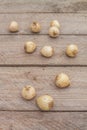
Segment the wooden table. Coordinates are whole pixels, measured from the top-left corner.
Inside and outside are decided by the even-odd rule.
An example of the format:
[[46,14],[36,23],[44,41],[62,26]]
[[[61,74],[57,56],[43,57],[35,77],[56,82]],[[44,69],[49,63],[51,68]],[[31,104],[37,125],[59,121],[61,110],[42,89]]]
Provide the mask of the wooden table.
[[[34,0],[0,0],[0,130],[87,130],[87,0]],[[28,84],[35,86],[37,92],[37,96],[44,94],[48,94],[54,97],[55,103],[54,108],[49,112],[40,112],[36,105],[35,100],[29,101],[25,101],[21,96],[21,91],[23,87]],[[55,75],[61,72],[64,72],[68,74],[70,78],[71,82],[71,87],[64,89],[59,89],[55,86],[54,81]],[[55,39],[48,36],[48,30],[50,21],[55,19],[59,20],[61,27],[61,33],[59,37]],[[45,45],[52,45],[55,49],[55,54],[52,58],[46,59],[40,55],[40,49]],[[65,50],[68,44],[73,44],[73,43],[78,45],[79,49],[79,52],[76,58],[70,58],[65,55]],[[38,45],[37,49],[35,53],[29,55],[24,52],[24,45],[26,41],[34,41]],[[42,26],[42,30],[40,34],[34,34],[30,32],[29,27],[33,21],[37,21],[41,23]],[[12,34],[8,31],[8,27],[11,21],[16,20],[19,24],[21,30],[17,33]]]

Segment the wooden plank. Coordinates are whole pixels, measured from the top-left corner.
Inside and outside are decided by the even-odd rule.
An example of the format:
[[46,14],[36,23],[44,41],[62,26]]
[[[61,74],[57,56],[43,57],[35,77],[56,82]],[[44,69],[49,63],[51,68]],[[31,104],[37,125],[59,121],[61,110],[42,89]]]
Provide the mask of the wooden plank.
[[71,12],[78,13],[76,12],[83,13],[83,12],[86,13],[87,11],[87,1],[85,0],[65,0],[67,1],[63,0],[61,1],[57,0],[51,1],[53,0],[38,0],[40,1],[36,0],[35,1],[33,0],[14,0],[16,1],[12,0],[7,1],[9,0],[0,0],[0,11],[1,13],[5,13],[9,12],[7,13],[22,12],[20,13],[25,12]]
[[0,112],[0,130],[11,130],[12,124],[11,126],[12,122],[12,114],[9,112]]
[[69,112],[71,113],[67,112],[60,112],[62,113],[56,112],[57,113],[53,112],[49,113],[45,112],[46,113],[40,112],[0,112],[0,130],[19,130],[19,129],[23,130],[27,129],[25,130],[51,130],[49,129],[58,130],[67,130],[65,129],[70,130],[87,130],[87,112]]
[[[35,99],[31,101],[27,101],[22,98],[21,95],[21,91],[24,86],[29,84],[35,87],[37,92],[37,96],[44,94],[48,94],[52,96],[53,96],[55,104],[53,109],[52,111],[77,111],[87,110],[87,68],[85,67],[0,67],[0,110],[38,110],[37,106],[36,105]],[[59,89],[55,86],[54,82],[55,76],[62,72],[63,72],[69,75],[71,82],[71,87],[64,89]]]
[[[17,35],[7,35],[5,36],[0,36],[0,65],[34,65],[87,65],[87,36],[74,36],[68,35],[70,36],[61,35],[59,38],[53,39],[48,36],[44,35],[37,35],[32,36],[24,35],[23,36]],[[73,43],[78,45],[79,51],[78,56],[74,58],[70,58],[66,56],[65,52],[66,48],[69,44],[73,44]],[[45,58],[41,56],[40,51],[40,49],[45,45],[50,45],[54,47],[55,51],[55,53],[53,57],[51,58]],[[26,41],[32,41],[36,42],[37,46],[37,50],[32,54],[26,54],[24,50],[24,45]]]
[[0,14],[0,34],[13,34],[8,31],[8,27],[11,21],[16,20],[19,24],[20,28],[20,32],[19,30],[18,34],[32,34],[30,30],[29,31],[29,27],[33,21],[37,21],[40,22],[41,26],[42,26],[42,30],[40,34],[48,34],[49,25],[51,21],[55,19],[59,20],[59,21],[61,25],[61,32],[59,33],[64,34],[87,34],[87,12],[86,14],[82,14],[68,13],[59,14],[57,13],[49,13],[51,14],[47,13],[22,13],[18,14],[19,13],[15,14]]

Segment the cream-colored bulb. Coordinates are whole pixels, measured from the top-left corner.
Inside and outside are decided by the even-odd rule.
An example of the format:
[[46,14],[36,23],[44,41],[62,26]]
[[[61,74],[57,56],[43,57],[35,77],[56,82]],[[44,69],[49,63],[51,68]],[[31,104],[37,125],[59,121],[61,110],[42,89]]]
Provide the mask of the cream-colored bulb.
[[68,46],[67,45],[66,54],[70,57],[75,57],[76,56],[78,52],[78,48],[77,45],[72,44]]
[[36,48],[36,44],[34,42],[30,41],[28,43],[27,41],[25,45],[24,46],[25,52],[28,53],[33,53],[34,52]]
[[12,21],[9,26],[9,31],[11,32],[15,32],[19,31],[19,26],[17,22],[16,21]]
[[43,57],[48,57],[48,58],[53,56],[54,52],[54,51],[53,47],[49,46],[45,46],[41,49],[40,53],[41,51],[41,55],[45,56]]
[[37,33],[41,31],[41,25],[37,22],[33,22],[30,27],[31,31]]
[[68,76],[64,73],[60,73],[60,74],[56,76],[55,83],[57,87],[62,88],[68,87],[70,84],[70,80]]
[[60,28],[60,25],[58,21],[57,20],[53,20],[52,22],[51,20],[50,26],[52,27],[53,26],[57,26],[55,27]]
[[43,95],[39,97],[38,97],[36,101],[39,108],[43,111],[50,111],[52,108],[54,104],[54,101],[52,97],[48,95]]
[[33,99],[36,95],[36,93],[35,88],[29,85],[25,86],[22,90],[22,97],[27,100],[29,100]]
[[49,28],[49,35],[52,37],[58,37],[60,32],[59,33],[59,29],[55,26],[53,26]]

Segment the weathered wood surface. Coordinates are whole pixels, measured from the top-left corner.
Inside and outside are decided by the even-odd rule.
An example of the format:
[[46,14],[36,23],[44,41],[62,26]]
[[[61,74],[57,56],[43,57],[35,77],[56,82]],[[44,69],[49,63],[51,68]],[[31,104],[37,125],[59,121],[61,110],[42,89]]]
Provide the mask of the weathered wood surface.
[[35,113],[31,112],[0,112],[0,130],[21,130],[19,129],[24,130],[52,130],[50,129],[55,130],[87,130],[87,112],[84,113],[80,112],[76,112],[74,113],[75,112],[68,113],[70,112],[52,113],[54,112],[49,113],[45,112],[46,113],[38,112],[33,112]]
[[[39,110],[36,105],[35,100],[29,101],[24,100],[21,95],[21,91],[24,86],[29,84],[35,87],[36,88],[37,96],[44,94],[48,94],[52,96],[53,96],[55,104],[53,110],[51,111],[80,111],[87,110],[87,68],[85,67],[0,67],[0,110]],[[54,82],[55,76],[62,72],[63,72],[69,75],[71,82],[71,87],[64,89],[60,89],[56,87]]]
[[[87,66],[87,6],[87,0],[53,0],[0,0],[0,130],[87,130]],[[47,94],[51,95],[54,99],[54,108],[49,112],[40,112],[35,102],[36,98],[31,101],[27,101],[23,99],[21,95],[21,91],[24,86],[29,84],[35,87],[38,96],[43,94]],[[54,81],[56,74],[61,73],[59,72],[64,72],[69,75],[71,82],[71,87],[64,89],[60,89],[55,86]],[[59,38],[53,39],[48,36],[48,32],[50,21],[55,19],[59,20],[61,26],[61,30]],[[77,44],[79,48],[79,52],[76,58],[70,58],[65,55],[65,50],[68,44],[73,44],[71,43]],[[40,49],[45,45],[49,45],[53,46],[55,50],[55,54],[52,58],[46,59],[40,55]],[[26,41],[34,41],[37,45],[37,49],[34,53],[29,55],[24,52],[24,45]],[[32,35],[34,34],[30,32],[29,28],[30,24],[34,21],[38,21],[42,26],[42,31],[38,34]],[[13,34],[8,31],[8,27],[11,21],[15,20],[19,23],[20,29],[18,33],[13,33]],[[8,67],[10,66],[16,66],[14,67]]]
[[[39,35],[38,36],[34,35],[35,36],[29,35],[30,36],[26,35],[21,36],[19,35],[7,35],[3,36],[0,36],[0,65],[87,65],[87,36],[70,36],[72,35],[67,36],[63,35],[59,36],[59,38],[53,39],[48,36],[44,35],[45,36]],[[51,58],[45,58],[41,56],[40,51],[40,49],[45,45],[50,45],[54,47],[55,51],[55,53],[53,57]],[[70,58],[66,56],[65,52],[66,48],[69,44],[77,44],[79,49],[79,53],[78,53],[77,57],[73,58]],[[37,50],[32,54],[26,54],[24,50],[24,45],[26,42],[27,41],[34,41],[37,45]]]
[[78,34],[87,34],[87,14],[83,14],[67,13],[60,14],[56,13],[36,13],[38,14],[34,13],[19,13],[15,14],[0,14],[0,34],[13,34],[8,31],[8,27],[11,22],[11,21],[16,20],[19,24],[20,28],[20,32],[19,30],[18,34],[32,34],[29,28],[30,24],[34,21],[36,21],[40,22],[40,23],[42,27],[42,32],[41,30],[40,34],[48,34],[48,32],[49,26],[51,21],[55,19],[59,20],[61,26],[61,30],[60,34],[75,34],[73,35]]
[[20,12],[22,13],[27,12],[25,13],[30,12],[65,12],[63,13],[68,12],[72,12],[77,13],[77,12],[81,13],[85,12],[83,13],[87,13],[87,0],[61,0],[63,1],[57,0],[38,0],[40,1],[36,0],[14,0],[16,1],[12,0],[0,0],[0,13],[9,13]]

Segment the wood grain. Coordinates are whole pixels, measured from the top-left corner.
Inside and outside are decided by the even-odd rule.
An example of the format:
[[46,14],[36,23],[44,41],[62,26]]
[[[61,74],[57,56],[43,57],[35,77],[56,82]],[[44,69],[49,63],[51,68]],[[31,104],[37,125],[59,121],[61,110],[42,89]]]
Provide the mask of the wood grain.
[[0,130],[11,130],[12,126],[11,123],[12,125],[12,113],[8,112],[0,112]]
[[[82,111],[82,110],[86,111],[87,109],[87,68],[85,67],[0,67],[0,110],[25,110],[23,111],[30,110],[38,110],[37,106],[36,105],[35,99],[31,101],[27,101],[22,98],[21,95],[21,91],[24,86],[29,84],[35,87],[36,88],[37,96],[44,94],[48,94],[52,96],[53,96],[55,105],[52,111]],[[69,75],[71,82],[71,87],[64,89],[60,89],[56,87],[54,82],[55,76],[62,72],[63,72]]]
[[[25,0],[0,0],[0,130],[87,130],[87,66],[87,43],[86,45],[87,39],[87,0],[61,0],[63,1],[55,0]],[[29,84],[35,87],[37,93],[37,97],[43,94],[47,94],[51,95],[54,99],[54,108],[49,112],[40,112],[36,104],[36,98],[31,101],[27,101],[23,99],[21,95],[21,91],[24,86]],[[71,87],[64,89],[60,89],[56,87],[54,82],[55,76],[62,72],[63,72],[69,75],[71,83]],[[57,19],[60,23],[61,27],[60,34],[59,38],[53,39],[48,36],[48,32],[50,21],[55,20],[53,19]],[[48,59],[45,58],[40,55],[40,49],[45,45],[49,45],[53,46],[55,50],[55,54],[52,58]],[[79,52],[76,58],[70,58],[65,55],[65,50],[68,44],[74,44],[78,44]],[[26,41],[34,41],[37,45],[37,49],[34,53],[29,55],[24,52],[24,45]],[[39,21],[42,27],[42,31],[38,34],[34,34],[30,32],[30,25],[34,21]],[[10,22],[14,20],[17,21],[19,25],[19,33],[10,33],[8,29]]]
[[40,112],[0,112],[0,130],[21,130],[19,129],[24,130],[52,130],[50,129],[55,130],[67,130],[65,129],[70,130],[87,130],[87,112],[81,113],[83,112],[70,112],[72,113],[67,112],[63,113],[65,112],[58,113],[60,112],[52,113],[54,112],[49,113],[43,112],[44,113]]
[[37,21],[40,22],[41,26],[42,26],[42,30],[40,34],[48,34],[48,32],[49,26],[51,21],[55,19],[59,20],[61,26],[61,30],[60,34],[87,34],[87,12],[86,14],[82,14],[68,13],[59,14],[57,13],[49,13],[51,14],[47,13],[21,13],[17,14],[19,13],[15,14],[0,14],[0,34],[13,34],[8,31],[8,27],[11,22],[12,21],[16,20],[18,23],[20,27],[20,31],[17,33],[15,34],[32,34],[29,28],[30,28],[30,26],[33,21]]
[[[74,36],[68,35],[70,36],[61,35],[59,38],[53,39],[48,36],[44,35],[45,36],[40,35],[36,36],[28,35],[27,36],[23,35],[24,36],[16,35],[6,35],[4,36],[0,36],[0,65],[87,65],[87,36]],[[45,58],[41,56],[40,51],[40,49],[45,45],[50,45],[55,48],[55,53],[53,57],[51,58]],[[66,56],[65,52],[66,48],[69,44],[74,44],[78,45],[79,51],[78,56],[74,58],[70,58]],[[32,54],[26,54],[24,50],[24,45],[26,42],[27,41],[34,41],[37,45],[37,50]]]
[[61,0],[63,1],[57,0],[53,0],[55,1],[49,0],[38,0],[40,1],[36,0],[35,1],[33,0],[14,0],[16,1],[12,0],[0,0],[0,13],[7,13],[22,12],[20,13],[29,12],[65,12],[63,13],[67,12],[71,12],[78,13],[76,12],[83,13],[83,12],[86,13],[87,11],[87,1],[85,0]]

